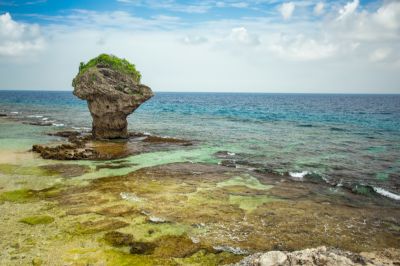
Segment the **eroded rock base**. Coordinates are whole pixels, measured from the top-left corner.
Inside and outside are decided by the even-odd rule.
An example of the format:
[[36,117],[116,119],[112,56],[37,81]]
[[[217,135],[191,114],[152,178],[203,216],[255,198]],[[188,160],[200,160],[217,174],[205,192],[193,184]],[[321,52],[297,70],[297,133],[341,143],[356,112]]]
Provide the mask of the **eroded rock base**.
[[134,132],[130,132],[127,139],[107,140],[97,140],[88,133],[82,133],[74,131],[63,131],[49,135],[66,138],[68,142],[46,145],[34,144],[31,151],[39,153],[41,157],[45,159],[64,160],[108,160],[125,158],[127,156],[140,154],[146,152],[169,150],[184,146],[189,146],[193,144],[191,141],[184,140],[166,137],[152,136]]

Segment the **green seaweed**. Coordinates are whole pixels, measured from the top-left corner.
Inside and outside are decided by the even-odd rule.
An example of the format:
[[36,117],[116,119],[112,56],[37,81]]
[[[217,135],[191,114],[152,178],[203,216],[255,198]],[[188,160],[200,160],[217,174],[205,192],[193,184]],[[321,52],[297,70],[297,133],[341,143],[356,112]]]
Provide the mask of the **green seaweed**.
[[186,233],[189,227],[172,223],[163,223],[159,224],[151,223],[144,223],[142,224],[138,224],[128,228],[122,231],[131,233],[134,235],[136,240],[141,241],[153,241],[157,239],[166,235],[173,236],[180,236]]
[[154,250],[154,256],[166,258],[174,257],[175,258],[182,258],[190,256],[194,254],[200,250],[201,246],[199,243],[194,243],[186,234],[179,236],[175,236],[167,235],[160,238],[155,241],[159,246]]
[[257,207],[269,202],[277,201],[279,199],[277,199],[273,197],[262,195],[248,196],[234,195],[230,195],[229,198],[229,202],[232,204],[239,205],[239,209],[240,208],[246,211],[252,211],[256,209],[257,209]]
[[77,223],[73,229],[71,233],[77,235],[93,234],[105,231],[115,230],[129,225],[128,223],[115,219],[102,219],[104,220],[100,220],[94,221],[90,220],[82,223]]
[[22,189],[21,190],[17,190],[4,192],[0,194],[0,202],[3,201],[5,201],[17,203],[25,203],[34,199],[34,194],[32,190]]
[[155,258],[151,256],[147,255],[128,254],[118,250],[108,250],[104,253],[106,253],[106,261],[107,265],[132,266],[130,265],[141,266],[164,265],[166,266],[171,265],[176,265],[176,263],[174,263],[172,259],[165,259]]
[[19,222],[31,225],[45,224],[49,224],[53,222],[54,222],[55,219],[53,217],[46,215],[38,215],[36,216],[32,216],[26,217],[20,220],[19,221]]
[[8,175],[19,175],[40,176],[53,176],[58,174],[58,172],[54,170],[50,169],[46,169],[41,167],[35,166],[24,166],[12,164],[0,164],[0,173],[2,173]]
[[81,75],[91,68],[96,67],[99,65],[104,65],[111,68],[112,69],[118,71],[120,71],[133,77],[136,82],[140,83],[141,78],[141,74],[138,70],[137,72],[135,65],[130,63],[125,59],[122,59],[117,57],[113,55],[103,54],[102,54],[97,57],[92,59],[87,63],[82,62],[80,63],[78,76]]
[[199,266],[204,265],[211,266],[224,265],[236,263],[242,259],[244,257],[241,255],[236,255],[228,252],[214,253],[207,252],[206,250],[201,250],[189,257],[185,258],[176,258],[175,261],[180,265],[184,265]]
[[107,233],[104,235],[104,240],[109,244],[115,247],[127,246],[134,242],[132,234],[126,234],[116,231],[112,231]]

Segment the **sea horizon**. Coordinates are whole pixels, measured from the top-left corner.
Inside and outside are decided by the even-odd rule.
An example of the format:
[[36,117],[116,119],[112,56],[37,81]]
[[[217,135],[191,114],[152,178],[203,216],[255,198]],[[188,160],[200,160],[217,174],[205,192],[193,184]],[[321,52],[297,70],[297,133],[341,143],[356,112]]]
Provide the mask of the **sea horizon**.
[[[154,93],[192,93],[203,94],[207,93],[226,94],[284,94],[282,95],[289,94],[298,94],[303,95],[301,94],[310,95],[400,95],[400,92],[396,93],[385,93],[371,92],[372,93],[352,92],[347,93],[339,92],[284,92],[265,92],[253,91],[249,92],[243,91],[228,92],[224,91],[194,91],[190,90],[186,91],[175,91],[171,90],[161,91],[154,90]],[[43,92],[61,92],[65,93],[74,91],[72,87],[70,90],[48,89],[0,89],[0,91],[19,92],[30,92],[34,91]]]

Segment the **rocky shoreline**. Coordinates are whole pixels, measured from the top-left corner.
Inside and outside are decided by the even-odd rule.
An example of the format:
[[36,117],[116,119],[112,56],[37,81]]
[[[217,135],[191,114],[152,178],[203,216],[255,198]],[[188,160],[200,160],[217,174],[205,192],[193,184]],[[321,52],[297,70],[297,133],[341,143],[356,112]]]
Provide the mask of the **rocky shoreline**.
[[279,251],[272,251],[264,253],[257,253],[247,257],[238,263],[232,264],[229,266],[295,266],[299,265],[308,266],[334,266],[339,265],[343,266],[374,265],[400,265],[400,249],[385,249],[381,251],[373,252],[363,252],[358,254],[330,247],[321,246],[321,247],[314,248],[291,252]]

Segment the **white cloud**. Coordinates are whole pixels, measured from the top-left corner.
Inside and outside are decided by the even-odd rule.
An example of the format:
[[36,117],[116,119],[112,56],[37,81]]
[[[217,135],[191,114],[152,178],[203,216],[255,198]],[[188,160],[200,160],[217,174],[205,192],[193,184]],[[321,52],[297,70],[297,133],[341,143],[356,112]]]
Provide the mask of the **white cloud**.
[[323,2],[318,2],[314,7],[314,14],[318,16],[323,14],[325,6]]
[[395,30],[400,28],[400,2],[391,2],[379,8],[374,17],[378,23],[379,23],[386,28]]
[[283,3],[279,8],[279,10],[282,16],[285,20],[287,20],[291,18],[294,12],[295,8],[295,4],[292,2],[286,2],[288,3]]
[[280,36],[276,42],[272,43],[269,47],[269,49],[281,57],[291,60],[303,61],[318,60],[334,56],[338,49],[337,46],[327,41],[317,41],[313,39],[309,39],[302,35],[298,35],[293,38],[286,36]]
[[377,49],[371,53],[369,57],[370,61],[375,62],[380,62],[385,60],[386,59],[387,59],[391,52],[391,50],[386,48],[379,48]]
[[343,20],[345,19],[354,13],[359,5],[359,0],[355,0],[352,2],[348,2],[344,7],[339,10],[339,15],[338,20]]
[[191,36],[186,36],[182,38],[182,42],[188,45],[197,45],[202,44],[207,42],[207,38],[206,38],[202,36],[195,36],[189,35]]
[[39,26],[35,25],[25,24],[14,21],[9,13],[4,13],[6,14],[0,15],[0,56],[18,56],[33,52],[43,49],[44,45],[44,40],[41,36],[40,30]]
[[229,36],[229,39],[239,44],[250,45],[252,46],[257,45],[260,43],[258,38],[259,37],[253,34],[249,34],[249,33],[245,27],[239,27],[231,29],[231,32]]
[[251,4],[252,3],[241,1],[243,2],[234,2],[220,1],[215,3],[215,7],[222,8],[230,7],[239,8],[246,8],[250,6]]

